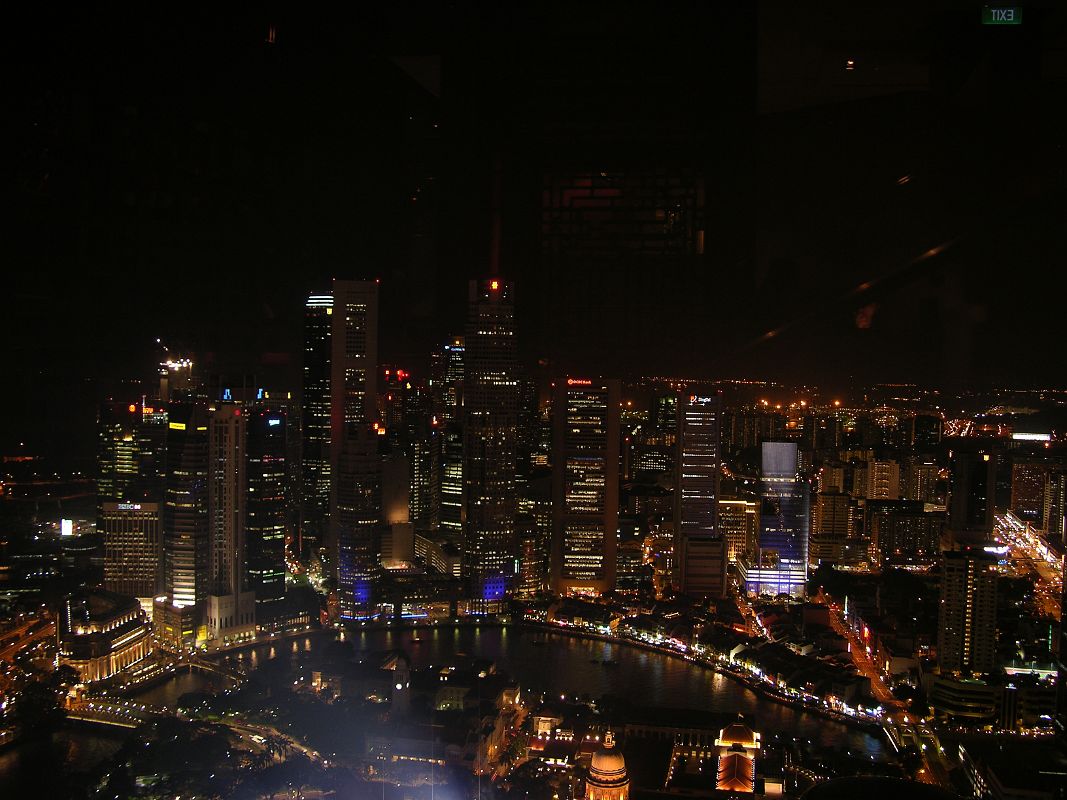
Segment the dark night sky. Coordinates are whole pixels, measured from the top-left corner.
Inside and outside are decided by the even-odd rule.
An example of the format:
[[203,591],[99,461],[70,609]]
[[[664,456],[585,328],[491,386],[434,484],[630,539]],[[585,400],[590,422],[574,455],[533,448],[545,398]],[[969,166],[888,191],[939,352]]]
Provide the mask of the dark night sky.
[[[302,297],[334,276],[383,278],[383,357],[423,366],[429,346],[462,325],[465,279],[487,270],[493,171],[502,173],[502,270],[518,281],[525,351],[568,367],[566,353],[581,353],[583,367],[608,371],[760,376],[786,380],[1063,383],[1060,323],[1064,263],[1067,16],[1028,5],[1021,28],[982,28],[977,4],[902,4],[861,12],[842,2],[799,11],[798,4],[659,4],[624,18],[615,7],[461,3],[360,8],[358,17],[339,19],[270,12],[30,11],[9,21],[7,62],[14,200],[5,239],[3,452],[28,439],[29,449],[60,453],[68,436],[79,451],[92,436],[93,402],[120,378],[151,374],[156,336],[220,370],[259,371],[277,382],[297,374]],[[609,332],[580,343],[551,339],[551,289],[538,279],[538,170],[567,158],[694,164],[706,174],[710,239],[700,274],[665,289],[667,301],[649,309],[663,330],[650,346],[619,353]],[[927,248],[955,243],[936,258],[912,263]]]

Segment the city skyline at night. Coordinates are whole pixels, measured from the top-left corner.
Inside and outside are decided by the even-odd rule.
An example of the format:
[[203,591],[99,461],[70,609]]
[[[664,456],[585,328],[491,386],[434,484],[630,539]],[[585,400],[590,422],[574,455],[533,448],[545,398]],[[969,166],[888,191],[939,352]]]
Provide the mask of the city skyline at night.
[[11,192],[0,353],[0,796],[84,799],[711,800],[885,797],[1062,800],[1067,794],[1067,378],[1061,354],[1067,207],[1067,7],[942,1],[863,7],[845,1],[636,4],[403,0],[343,8],[18,8],[8,17]]

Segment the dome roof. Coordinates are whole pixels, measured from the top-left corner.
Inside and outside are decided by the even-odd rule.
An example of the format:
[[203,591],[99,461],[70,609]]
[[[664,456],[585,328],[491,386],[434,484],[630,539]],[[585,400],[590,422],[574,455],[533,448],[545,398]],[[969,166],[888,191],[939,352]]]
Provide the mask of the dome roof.
[[591,762],[590,775],[594,775],[613,776],[618,773],[625,773],[626,768],[625,764],[625,760],[621,752],[614,748],[609,749],[605,748],[601,748],[593,754]]
[[614,739],[610,732],[605,738],[604,745],[594,753],[591,760],[588,783],[604,788],[619,786],[628,783],[624,756],[614,745]]

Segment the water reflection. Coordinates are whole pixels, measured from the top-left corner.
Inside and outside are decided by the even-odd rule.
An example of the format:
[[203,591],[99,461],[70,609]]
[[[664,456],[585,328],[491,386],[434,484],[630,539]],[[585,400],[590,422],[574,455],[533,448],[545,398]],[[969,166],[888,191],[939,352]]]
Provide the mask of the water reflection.
[[[880,757],[884,753],[882,740],[865,732],[758,696],[730,679],[686,661],[616,643],[515,628],[487,627],[434,629],[414,633],[410,630],[360,631],[349,634],[354,661],[382,661],[387,650],[405,649],[416,668],[442,663],[461,653],[493,660],[520,682],[526,692],[596,698],[609,694],[647,706],[695,709],[724,714],[743,713],[757,729],[767,732],[786,731],[826,746],[846,748]],[[334,634],[328,631],[302,637],[303,652],[289,661],[295,667],[324,658]],[[191,688],[201,677],[182,674],[182,686],[163,692],[171,683],[156,687],[138,698],[145,702],[171,705],[183,692],[201,690],[203,685]],[[252,668],[277,655],[274,642],[249,647],[234,655]]]

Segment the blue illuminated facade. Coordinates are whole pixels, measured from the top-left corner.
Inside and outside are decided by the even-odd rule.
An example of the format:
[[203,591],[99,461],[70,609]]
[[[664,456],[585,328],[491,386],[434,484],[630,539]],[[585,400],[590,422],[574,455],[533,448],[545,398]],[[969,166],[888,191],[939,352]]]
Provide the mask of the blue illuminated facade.
[[792,442],[764,442],[761,447],[760,524],[757,554],[753,560],[742,562],[739,567],[748,594],[788,595],[799,598],[805,596],[807,577],[809,527],[809,486],[798,474],[798,446]]

